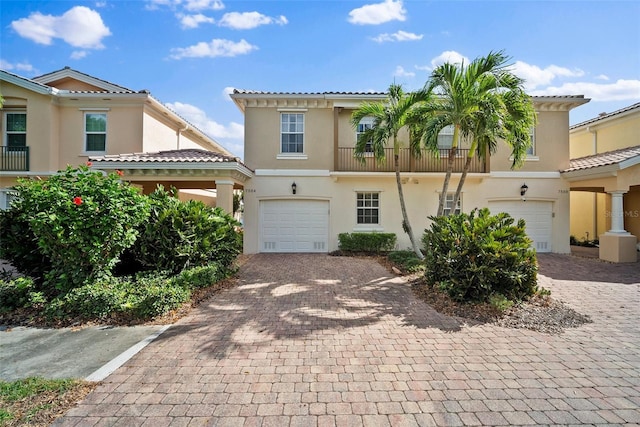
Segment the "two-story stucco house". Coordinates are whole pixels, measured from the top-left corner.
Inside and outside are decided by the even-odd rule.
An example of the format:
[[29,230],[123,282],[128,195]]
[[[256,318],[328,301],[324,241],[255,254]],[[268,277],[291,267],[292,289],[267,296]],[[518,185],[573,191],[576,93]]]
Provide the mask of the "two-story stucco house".
[[[410,247],[408,236],[403,231],[390,150],[386,163],[378,164],[370,157],[363,165],[353,158],[358,129],[350,125],[351,113],[364,101],[384,101],[385,93],[281,93],[235,90],[231,97],[244,115],[245,131],[245,163],[255,174],[246,182],[244,197],[245,252],[328,252],[338,249],[338,234],[345,232],[388,232],[397,234],[399,249]],[[569,184],[559,173],[569,167],[569,110],[589,101],[582,96],[533,97],[539,124],[532,130],[533,146],[522,169],[511,170],[510,152],[505,144],[485,163],[475,162],[465,184],[460,205],[446,207],[467,212],[476,207],[489,207],[492,212],[504,211],[527,221],[527,230],[538,252],[569,253]],[[430,222],[428,216],[436,214],[451,138],[446,129],[441,134],[441,159],[426,154],[419,159],[413,159],[406,148],[401,150],[400,159],[404,190],[409,218],[418,239]],[[456,169],[460,172],[466,152],[462,149]],[[454,173],[450,187],[454,192],[457,178]],[[406,133],[399,138],[407,141]],[[367,126],[365,119],[359,128]]]
[[126,179],[148,192],[153,190],[158,183],[174,186],[184,193],[207,189],[217,200],[213,202],[231,213],[232,209],[233,189],[239,189],[252,172],[223,147],[156,99],[147,90],[135,91],[68,68],[29,79],[0,69],[0,89],[4,102],[1,110],[0,131],[2,138],[0,145],[0,208],[6,208],[12,194],[10,190],[18,177],[47,177],[70,165],[79,165],[91,160],[94,168],[105,170],[122,170]]
[[636,237],[640,235],[640,102],[610,113],[604,113],[594,118],[572,126],[570,130],[570,146],[571,162],[570,167],[561,175],[570,182],[571,194],[571,234],[579,239],[600,239],[600,258],[615,262],[632,262],[637,260]]

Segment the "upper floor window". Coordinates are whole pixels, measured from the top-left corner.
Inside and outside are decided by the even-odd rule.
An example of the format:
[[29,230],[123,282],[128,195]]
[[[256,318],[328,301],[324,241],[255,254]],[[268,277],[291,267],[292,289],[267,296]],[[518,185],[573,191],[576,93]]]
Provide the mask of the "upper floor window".
[[106,151],[107,117],[107,113],[85,113],[85,152],[102,152]]
[[462,193],[460,196],[458,200],[455,208],[452,213],[453,204],[453,200],[455,195],[454,193],[447,193],[445,200],[444,211],[444,215],[447,216],[451,214],[460,214],[462,210],[461,208],[462,200]]
[[454,126],[452,125],[448,125],[443,128],[439,133],[437,138],[438,148],[441,149],[451,149],[453,144]]
[[304,114],[300,113],[281,113],[281,153],[304,153]]
[[357,224],[379,224],[380,216],[380,212],[379,193],[375,192],[357,192]]
[[4,138],[5,144],[8,148],[26,147],[27,114],[23,112],[7,112],[5,115],[5,134]]
[[526,154],[529,156],[534,156],[536,155],[535,144],[535,127],[531,127],[529,133],[531,143],[530,147],[528,147]]
[[[372,117],[365,117],[359,122],[356,132],[356,141],[359,141],[362,134],[373,127],[373,121],[374,121]],[[372,141],[370,140],[366,142],[365,149],[365,153],[372,153],[373,151]]]

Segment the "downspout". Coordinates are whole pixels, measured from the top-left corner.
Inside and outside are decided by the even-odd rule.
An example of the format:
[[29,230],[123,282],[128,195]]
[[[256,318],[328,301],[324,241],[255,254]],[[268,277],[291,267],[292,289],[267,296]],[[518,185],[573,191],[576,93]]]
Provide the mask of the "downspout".
[[189,129],[189,124],[185,124],[185,127],[182,129],[178,129],[176,133],[177,137],[177,148],[179,151],[180,147],[180,139],[181,133]]

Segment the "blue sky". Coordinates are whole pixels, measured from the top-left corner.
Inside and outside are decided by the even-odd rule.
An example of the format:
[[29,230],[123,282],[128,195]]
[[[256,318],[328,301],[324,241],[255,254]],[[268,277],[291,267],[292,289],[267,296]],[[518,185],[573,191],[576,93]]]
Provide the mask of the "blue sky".
[[640,101],[640,1],[413,1],[391,0],[307,1],[171,0],[27,1],[1,0],[0,68],[27,77],[35,77],[67,66],[134,90],[146,89],[163,102],[238,155],[242,156],[242,115],[228,97],[229,88],[294,92],[335,91],[383,91],[394,81],[412,90],[422,86],[434,65],[484,56],[491,50],[504,50],[511,57],[514,71],[525,79],[530,95],[584,95],[593,101],[572,111],[571,125]]

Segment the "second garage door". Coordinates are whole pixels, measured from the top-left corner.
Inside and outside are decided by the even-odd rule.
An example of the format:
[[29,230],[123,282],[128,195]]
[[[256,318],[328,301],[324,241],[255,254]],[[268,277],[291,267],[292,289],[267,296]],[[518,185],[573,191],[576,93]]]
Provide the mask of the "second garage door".
[[526,233],[533,241],[533,246],[537,252],[552,252],[552,247],[551,243],[552,235],[552,202],[540,201],[500,201],[498,202],[490,202],[489,207],[492,214],[500,212],[506,212],[516,219],[524,219],[526,223]]
[[328,252],[329,202],[316,200],[267,200],[260,202],[260,228],[261,232],[260,241],[261,252]]

